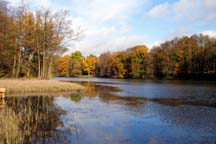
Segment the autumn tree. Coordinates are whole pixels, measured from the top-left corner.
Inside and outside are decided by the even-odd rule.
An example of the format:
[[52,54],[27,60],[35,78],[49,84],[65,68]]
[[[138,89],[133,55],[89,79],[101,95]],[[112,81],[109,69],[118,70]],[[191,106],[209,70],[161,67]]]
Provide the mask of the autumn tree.
[[67,49],[69,42],[73,41],[78,39],[81,32],[80,30],[75,31],[72,27],[72,21],[68,17],[70,12],[66,11],[60,11],[54,12],[50,10],[46,9],[33,11],[27,5],[23,3],[16,7],[10,7],[10,10],[9,10],[7,1],[1,0],[0,3],[0,36],[1,40],[0,47],[0,55],[2,60],[0,62],[1,65],[0,70],[0,76],[16,77],[17,78],[23,76],[28,77],[49,78],[52,76],[53,58],[57,55],[62,55]]
[[110,52],[105,52],[107,53],[102,53],[98,58],[97,68],[96,69],[96,73],[98,77],[111,77],[111,74],[109,70],[111,58],[112,56]]
[[11,62],[11,56],[12,56],[11,52],[12,52],[11,48],[9,48],[9,29],[10,18],[8,12],[9,14],[8,3],[6,1],[2,0],[0,0],[0,77],[2,77],[10,73],[11,67],[10,68]]
[[76,51],[72,53],[71,56],[70,63],[70,67],[69,72],[70,70],[70,76],[76,76],[74,77],[82,75],[82,62],[84,58],[84,57],[80,51]]
[[59,76],[69,76],[69,66],[70,56],[66,55],[66,56],[60,58],[58,64],[58,66]]
[[196,40],[191,37],[184,37],[178,41],[176,45],[177,55],[177,61],[175,69],[177,77],[178,76],[183,77],[187,77],[194,73],[195,55],[196,49],[198,49],[198,44]]
[[124,62],[126,70],[127,68],[127,74],[129,74],[125,77],[132,78],[145,78],[146,76],[147,61],[148,49],[145,45],[140,45],[127,49],[126,53],[124,57]]
[[211,38],[208,36],[201,35],[195,35],[188,37],[176,38],[170,41],[166,41],[159,46],[150,50],[149,57],[150,57],[149,61],[150,65],[148,67],[149,71],[152,73],[153,77],[171,79],[214,79],[216,58],[215,60],[216,55],[215,50],[215,42],[216,42],[215,38]]
[[124,52],[119,51],[114,53],[113,53],[111,58],[110,61],[109,68],[108,68],[110,72],[112,77],[117,78],[124,78],[126,71],[124,67],[124,65],[122,61],[122,57],[124,53]]
[[93,75],[95,75],[96,66],[97,62],[97,57],[93,55],[90,55],[86,57],[82,62],[82,68],[83,72],[87,74],[88,76]]
[[22,77],[37,77],[42,79],[51,78],[53,74],[63,76],[79,76],[83,74],[96,76],[98,77],[121,78],[135,78],[180,79],[206,79],[215,80],[216,70],[216,38],[201,34],[177,38],[164,42],[158,46],[149,50],[145,45],[138,45],[127,49],[123,51],[111,52],[102,53],[99,57],[92,55],[86,57],[82,56],[81,52],[76,51],[69,56],[61,57],[70,45],[71,41],[75,41],[79,39],[82,31],[73,29],[72,21],[69,17],[69,11],[52,11],[48,9],[41,9],[31,10],[27,4],[21,2],[17,7],[10,6],[9,2],[5,0],[0,0],[0,77],[13,77],[17,78]]
[[164,65],[163,61],[164,63],[164,50],[162,48],[158,47],[153,47],[149,54],[150,56],[148,64],[149,63],[148,65],[151,69],[152,74],[151,72],[150,76],[153,78],[155,78],[159,79],[163,78],[164,74],[163,71]]

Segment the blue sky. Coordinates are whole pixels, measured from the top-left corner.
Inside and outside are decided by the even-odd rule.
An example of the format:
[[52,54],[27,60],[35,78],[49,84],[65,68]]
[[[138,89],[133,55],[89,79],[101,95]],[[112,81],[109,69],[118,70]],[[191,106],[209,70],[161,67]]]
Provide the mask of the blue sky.
[[[75,27],[81,27],[84,31],[84,36],[80,42],[71,42],[69,53],[79,49],[84,55],[93,54],[98,55],[107,51],[114,51],[123,50],[138,44],[146,44],[150,49],[153,45],[157,45],[161,42],[185,35],[189,35],[203,33],[216,37],[216,0],[29,0],[32,7],[40,6],[55,9],[65,9],[70,10],[71,18]],[[20,0],[9,0],[15,4]]]

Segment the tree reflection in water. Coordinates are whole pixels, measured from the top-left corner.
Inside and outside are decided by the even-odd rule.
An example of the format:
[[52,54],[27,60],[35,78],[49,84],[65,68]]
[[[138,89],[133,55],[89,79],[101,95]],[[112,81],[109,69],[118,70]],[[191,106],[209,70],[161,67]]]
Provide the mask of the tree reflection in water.
[[67,140],[63,137],[65,133],[60,130],[61,127],[63,127],[63,123],[60,118],[60,117],[64,112],[53,104],[53,99],[55,98],[41,96],[33,97],[9,97],[4,100],[2,99],[0,103],[1,104],[0,115],[0,136],[1,138],[0,143],[10,144],[29,143],[57,143],[59,142],[64,143],[68,143]]
[[103,84],[99,84],[90,82],[84,82],[81,84],[85,86],[85,93],[84,95],[90,98],[94,98],[97,97],[102,101],[106,103],[113,102],[114,102],[126,105],[131,107],[135,107],[144,106],[142,105],[146,102],[141,99],[137,97],[125,97],[119,96],[116,94],[114,93],[119,92],[123,91],[122,90],[116,87],[106,85],[105,87]]
[[[0,144],[23,144],[35,143],[39,144],[44,143],[48,144],[57,143],[63,144],[72,143],[155,143],[161,142],[168,143],[174,143],[177,141],[184,143],[188,141],[194,143],[201,141],[201,143],[209,143],[215,140],[216,125],[215,124],[215,108],[210,105],[203,105],[186,101],[183,99],[152,98],[133,96],[117,95],[123,91],[109,84],[101,83],[83,83],[86,89],[84,93],[69,95],[65,97],[61,96],[56,98],[43,96],[27,97],[8,97],[5,99],[0,99]],[[160,131],[166,131],[163,133]]]
[[[108,143],[210,143],[215,141],[216,126],[215,121],[216,116],[215,109],[216,106],[214,102],[192,100],[189,98],[181,97],[177,97],[170,98],[165,96],[157,97],[159,98],[132,95],[130,96],[125,96],[124,93],[127,89],[118,90],[117,84],[84,82],[86,83],[81,83],[86,87],[83,99],[77,104],[71,103],[75,105],[71,107],[70,111],[75,111],[77,114],[71,114],[77,118],[77,122],[83,124],[80,126],[89,127],[82,133],[87,133],[87,136],[79,140],[86,142],[82,139],[86,139],[88,140],[92,138],[99,143],[103,143],[105,141]],[[99,136],[95,138],[88,133],[90,131],[93,133],[97,133]],[[111,138],[108,140],[103,138],[107,136]],[[115,130],[117,129],[122,129],[119,131]],[[103,130],[105,126],[106,130]]]
[[[173,106],[186,105],[200,106],[213,107],[215,108],[216,106],[216,101],[215,97],[211,96],[207,97],[208,98],[204,100],[196,97],[187,96],[175,97],[171,97],[171,98],[164,96],[156,98],[152,97],[153,98],[143,95],[145,96],[138,96],[134,95],[128,96],[124,96],[124,90],[121,90],[120,88],[101,83],[85,82],[84,82],[81,84],[85,86],[85,96],[90,97],[88,98],[99,97],[99,98],[101,101],[106,102],[115,101],[119,102],[119,101],[123,104],[136,107],[137,106],[141,106],[144,104],[142,103],[150,102],[154,102],[159,103],[165,105]],[[123,94],[120,93],[123,92]]]
[[19,127],[19,119],[15,112],[10,108],[6,106],[6,104],[5,99],[0,99],[0,107],[1,105],[0,114],[0,130],[1,128],[0,134],[1,140],[0,138],[0,143],[10,144],[13,143],[23,143],[22,131],[21,130]]
[[76,103],[80,102],[82,98],[81,94],[77,93],[79,94],[72,94],[70,98],[72,102],[73,101]]

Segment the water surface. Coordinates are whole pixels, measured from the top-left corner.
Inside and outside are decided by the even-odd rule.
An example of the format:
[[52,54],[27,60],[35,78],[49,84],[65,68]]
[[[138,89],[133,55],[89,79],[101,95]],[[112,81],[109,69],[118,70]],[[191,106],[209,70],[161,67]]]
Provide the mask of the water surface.
[[76,94],[59,95],[58,97],[35,96],[9,97],[0,101],[0,143],[36,143],[40,144],[53,143],[73,144],[86,143],[92,144],[99,143],[109,144],[121,143],[125,144],[140,143],[158,144],[173,143],[185,143],[196,144],[209,143],[216,144],[216,86],[214,82],[165,81],[152,81],[130,80],[96,79],[87,79],[61,78],[61,80],[78,82],[84,85],[86,89],[84,93]]

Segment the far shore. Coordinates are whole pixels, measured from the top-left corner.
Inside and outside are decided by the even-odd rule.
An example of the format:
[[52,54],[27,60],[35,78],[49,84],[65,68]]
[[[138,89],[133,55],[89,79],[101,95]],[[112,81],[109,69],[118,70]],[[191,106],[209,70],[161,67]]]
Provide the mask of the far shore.
[[28,79],[0,79],[0,88],[6,88],[6,95],[15,95],[26,94],[30,95],[39,94],[52,95],[64,93],[70,93],[79,92],[84,89],[84,87],[78,84],[73,83],[69,82],[65,82],[54,80],[46,80]]

